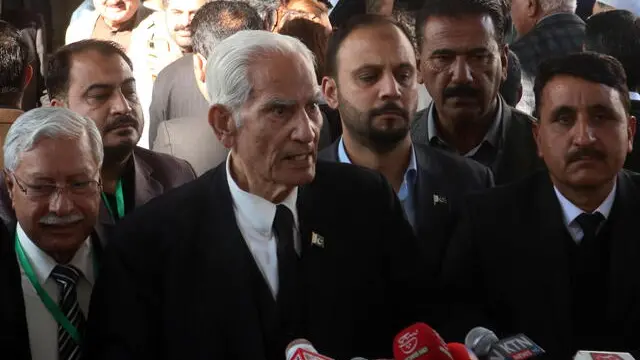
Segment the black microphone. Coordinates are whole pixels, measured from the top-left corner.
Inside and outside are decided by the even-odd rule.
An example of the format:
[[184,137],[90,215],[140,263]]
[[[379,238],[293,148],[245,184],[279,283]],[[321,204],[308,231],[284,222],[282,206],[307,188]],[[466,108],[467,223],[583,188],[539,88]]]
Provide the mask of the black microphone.
[[523,334],[519,334],[505,339],[499,339],[491,330],[481,327],[476,327],[469,332],[465,339],[465,345],[475,353],[479,357],[483,357],[492,360],[522,360],[531,359],[545,354],[544,350]]

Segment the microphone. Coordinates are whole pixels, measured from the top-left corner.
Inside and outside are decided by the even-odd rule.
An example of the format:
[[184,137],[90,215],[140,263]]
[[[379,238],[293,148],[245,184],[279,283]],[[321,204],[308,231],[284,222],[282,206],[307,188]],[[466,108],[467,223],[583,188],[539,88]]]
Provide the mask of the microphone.
[[459,343],[448,343],[447,345],[448,349],[454,360],[478,360],[477,356],[463,344]]
[[291,342],[287,347],[285,352],[287,360],[334,360],[334,359],[321,355],[317,351],[308,340],[304,339],[296,339]]
[[573,360],[635,360],[633,356],[629,353],[614,352],[592,351],[578,351]]
[[394,360],[453,360],[444,341],[437,332],[427,325],[423,323],[417,323],[400,332],[395,338],[393,344]]
[[523,360],[533,358],[545,354],[544,350],[523,334],[519,334],[505,339],[500,340],[491,330],[481,327],[476,327],[469,332],[465,339],[465,345],[474,352],[477,356],[482,357],[488,356],[492,360]]

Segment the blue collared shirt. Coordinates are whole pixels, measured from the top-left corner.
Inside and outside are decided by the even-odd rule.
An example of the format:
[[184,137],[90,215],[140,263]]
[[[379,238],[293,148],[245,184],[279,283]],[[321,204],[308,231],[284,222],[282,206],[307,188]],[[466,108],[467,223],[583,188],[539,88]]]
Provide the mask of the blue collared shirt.
[[[406,217],[415,230],[415,187],[417,176],[417,163],[414,149],[412,145],[411,152],[410,163],[405,171],[403,181],[397,194],[403,208]],[[342,163],[346,163],[351,164],[351,161],[346,152],[342,137],[339,142],[338,151],[338,160]]]

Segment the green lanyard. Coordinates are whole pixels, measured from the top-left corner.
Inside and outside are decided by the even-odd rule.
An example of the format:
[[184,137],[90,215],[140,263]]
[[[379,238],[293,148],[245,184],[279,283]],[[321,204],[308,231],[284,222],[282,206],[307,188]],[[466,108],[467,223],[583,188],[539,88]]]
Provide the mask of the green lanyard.
[[[115,193],[118,219],[122,219],[125,215],[125,211],[124,198],[121,179],[119,179],[116,184],[116,189]],[[109,213],[111,217],[115,220],[115,215],[107,198],[104,192],[102,192],[102,198]]]
[[[54,318],[70,335],[77,344],[81,344],[81,338],[78,330],[69,320],[64,314],[59,307],[39,283],[32,266],[26,256],[23,248],[19,241],[17,232],[16,231],[15,244],[15,249],[17,253],[19,261],[27,276],[30,282],[35,289],[41,300]],[[96,265],[94,260],[94,269]],[[95,277],[98,274],[94,274]]]

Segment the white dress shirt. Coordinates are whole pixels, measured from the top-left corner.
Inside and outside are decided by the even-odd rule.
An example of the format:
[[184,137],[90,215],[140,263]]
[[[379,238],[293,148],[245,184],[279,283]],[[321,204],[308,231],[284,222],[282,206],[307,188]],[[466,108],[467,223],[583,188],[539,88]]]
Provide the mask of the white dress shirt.
[[[58,324],[44,304],[20,264],[22,286],[24,297],[27,322],[32,360],[58,360]],[[31,265],[39,283],[56,304],[59,300],[59,289],[57,283],[50,274],[58,263],[33,243],[18,224],[17,229],[18,239],[28,260]],[[84,244],[80,247],[69,264],[75,266],[82,274],[76,286],[78,301],[83,314],[87,317],[91,293],[94,282],[94,273],[91,242],[88,238]]]
[[[577,222],[576,218],[585,212],[583,211],[562,195],[555,185],[554,189],[562,209],[564,223],[570,234],[576,243],[580,243],[584,236],[583,230]],[[605,220],[609,217],[614,202],[617,185],[615,183],[613,189],[607,197],[593,213],[598,212],[604,216]]]
[[[276,213],[276,204],[258,196],[247,192],[239,188],[232,176],[230,171],[231,153],[226,160],[227,179],[232,199],[234,212],[238,227],[261,272],[269,285],[272,295],[276,298],[279,286],[276,238],[272,228]],[[295,226],[294,237],[294,246],[299,255],[301,251],[298,216],[296,203],[298,190],[296,187],[281,204],[285,205],[293,214]]]

